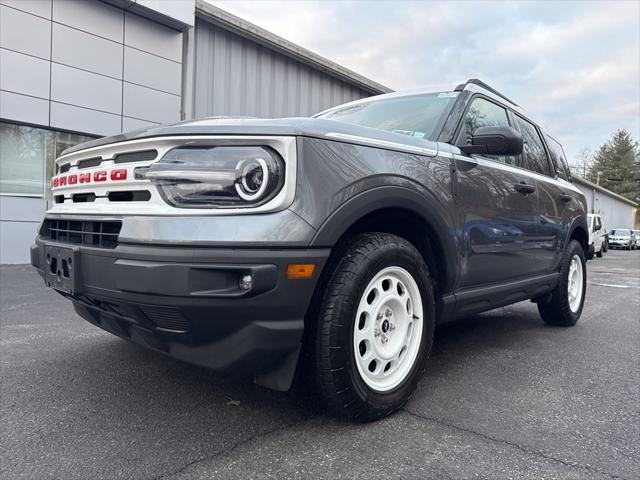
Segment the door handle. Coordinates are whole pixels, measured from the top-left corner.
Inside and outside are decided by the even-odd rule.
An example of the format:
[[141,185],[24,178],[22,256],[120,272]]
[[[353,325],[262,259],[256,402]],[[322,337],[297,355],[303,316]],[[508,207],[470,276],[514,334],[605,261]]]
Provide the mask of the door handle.
[[564,193],[559,194],[559,198],[562,202],[566,203],[571,201],[572,200],[572,196],[568,194]]
[[519,193],[523,194],[524,195],[528,195],[535,192],[535,188],[536,189],[534,185],[530,185],[524,182],[521,182],[514,185],[514,189]]

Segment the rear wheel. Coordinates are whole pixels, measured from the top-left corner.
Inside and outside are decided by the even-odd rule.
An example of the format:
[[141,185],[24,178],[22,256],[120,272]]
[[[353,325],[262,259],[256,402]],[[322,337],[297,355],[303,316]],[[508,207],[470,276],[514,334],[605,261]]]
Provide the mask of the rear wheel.
[[327,282],[319,309],[313,356],[313,373],[319,394],[330,409],[353,420],[368,421],[383,417],[402,407],[413,392],[421,376],[432,344],[434,324],[434,297],[432,283],[423,258],[413,245],[403,238],[388,233],[365,233],[356,237],[338,253],[339,257]]
[[601,248],[596,254],[598,258],[602,258],[604,249],[604,243],[601,247]]
[[546,324],[558,326],[573,326],[579,319],[583,309],[586,290],[586,262],[582,246],[576,241],[572,239],[566,249],[561,264],[559,283],[552,292],[551,299],[547,302],[538,304],[539,313]]

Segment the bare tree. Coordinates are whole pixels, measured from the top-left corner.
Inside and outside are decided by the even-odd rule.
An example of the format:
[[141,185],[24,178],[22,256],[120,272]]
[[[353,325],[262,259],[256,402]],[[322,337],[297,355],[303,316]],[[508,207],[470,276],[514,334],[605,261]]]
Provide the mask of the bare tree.
[[593,167],[595,161],[594,154],[592,150],[588,148],[582,148],[570,164],[571,171],[576,174],[584,178],[586,178],[590,172]]

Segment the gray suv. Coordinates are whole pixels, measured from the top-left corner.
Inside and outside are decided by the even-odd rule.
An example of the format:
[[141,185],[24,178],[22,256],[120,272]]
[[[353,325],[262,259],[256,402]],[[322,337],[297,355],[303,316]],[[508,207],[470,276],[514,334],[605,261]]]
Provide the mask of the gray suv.
[[257,384],[287,391],[295,379],[331,410],[361,422],[379,418],[400,408],[412,393],[425,367],[436,324],[528,299],[534,301],[547,325],[573,326],[581,315],[585,295],[588,236],[585,198],[572,183],[561,145],[515,103],[475,78],[447,92],[394,93],[361,100],[327,110],[312,118],[266,119],[213,118],[155,127],[94,141],[66,150],[57,161],[52,186],[55,203],[45,216],[30,257],[47,284],[69,299],[80,316],[106,331],[176,358],[229,374],[251,376]]

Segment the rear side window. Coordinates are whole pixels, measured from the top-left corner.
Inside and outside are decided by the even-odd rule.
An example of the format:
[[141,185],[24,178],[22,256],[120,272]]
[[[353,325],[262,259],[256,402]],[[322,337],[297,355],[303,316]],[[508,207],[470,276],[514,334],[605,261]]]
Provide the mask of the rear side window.
[[523,148],[524,166],[529,170],[549,176],[551,176],[550,168],[546,153],[541,139],[534,125],[516,115],[516,120],[523,138],[524,143]]
[[555,140],[549,136],[545,134],[546,142],[549,150],[550,156],[555,168],[558,177],[562,178],[566,180],[570,180],[570,172],[562,146]]
[[[480,127],[491,126],[510,126],[506,109],[498,105],[483,98],[479,97],[473,100],[463,119],[462,128],[458,137],[458,144],[472,144],[472,136],[475,130]],[[492,160],[511,165],[517,165],[517,158],[512,156],[494,156],[482,155]]]

